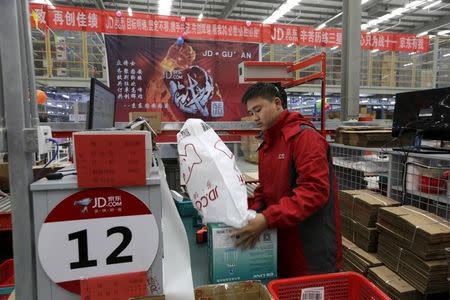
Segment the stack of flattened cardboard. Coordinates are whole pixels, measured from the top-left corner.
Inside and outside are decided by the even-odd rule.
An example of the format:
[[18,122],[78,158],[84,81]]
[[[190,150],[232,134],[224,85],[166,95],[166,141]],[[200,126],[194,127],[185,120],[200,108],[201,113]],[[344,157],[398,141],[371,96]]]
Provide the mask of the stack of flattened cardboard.
[[342,244],[343,266],[344,271],[353,271],[358,272],[366,276],[369,268],[382,265],[381,261],[374,255],[365,251],[357,246],[353,243],[345,238],[342,238]]
[[366,227],[350,218],[341,214],[342,235],[367,252],[376,252],[378,241],[378,231],[376,227]]
[[435,215],[412,206],[402,206],[396,207],[381,208],[379,212],[378,227],[388,234],[391,238],[395,240],[396,244],[401,247],[410,250],[419,257],[424,260],[430,260],[443,259],[447,257],[445,248],[450,246],[450,223],[443,219]]
[[368,279],[376,285],[389,296],[393,299],[398,300],[418,300],[422,299],[422,296],[417,290],[404,280],[388,268],[385,266],[377,266],[379,267],[370,268],[368,272]]
[[376,147],[382,146],[391,140],[391,129],[384,129],[383,127],[373,126],[340,126],[336,131],[336,137],[335,142],[338,143],[355,146]]
[[444,292],[448,291],[448,284],[447,280],[448,274],[448,269],[447,260],[444,259],[424,261],[410,251],[400,247],[396,243],[396,238],[383,230],[380,230],[377,257],[388,267],[395,272],[423,294],[430,294]]
[[381,207],[398,206],[399,202],[369,190],[357,190],[355,191],[341,191],[341,213],[344,215],[349,217],[358,222],[364,226],[369,227],[375,227],[378,213],[378,209]]
[[379,207],[395,206],[400,204],[396,201],[369,190],[342,190],[340,194],[342,229],[343,235],[350,240],[363,249],[370,252],[375,252],[377,247],[377,239],[378,233],[375,226]]

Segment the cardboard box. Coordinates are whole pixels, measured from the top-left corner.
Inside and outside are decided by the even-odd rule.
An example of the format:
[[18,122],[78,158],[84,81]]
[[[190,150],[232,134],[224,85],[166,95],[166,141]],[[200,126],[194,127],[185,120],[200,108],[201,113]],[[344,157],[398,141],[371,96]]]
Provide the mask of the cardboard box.
[[160,133],[161,131],[161,112],[139,112],[135,111],[137,112],[129,112],[129,121],[131,122],[135,120],[139,117],[143,117],[149,124],[156,133]]
[[238,282],[226,284],[200,286],[195,289],[195,299],[198,300],[265,300],[269,300],[273,299],[270,294],[266,287],[258,281],[245,281],[243,282]]
[[382,146],[391,140],[392,140],[391,129],[386,129],[375,126],[340,126],[336,131],[336,142],[347,145],[369,147],[378,147]]
[[382,262],[373,254],[367,252],[360,248],[356,245],[344,237],[342,239],[343,271],[354,271],[362,274],[366,276],[369,268],[382,265]]
[[399,202],[369,190],[344,190],[340,191],[341,207],[341,214],[351,218],[366,227],[375,227],[379,208],[382,207],[397,206],[401,204]]
[[422,293],[427,294],[440,293],[448,291],[449,288],[447,279],[448,275],[448,264],[446,259],[424,261],[410,251],[399,246],[396,243],[397,238],[388,233],[383,230],[380,230],[377,256],[385,265],[396,272],[397,274]]
[[0,188],[1,190],[6,192],[9,191],[9,170],[8,163],[0,163]]
[[385,266],[377,266],[379,267],[370,268],[368,272],[368,279],[380,288],[384,292],[393,299],[404,300],[418,300],[423,299],[421,294],[412,286],[404,280],[397,274]]
[[277,234],[276,230],[268,230],[262,233],[259,240],[253,249],[240,250],[234,247],[235,240],[230,237],[231,232],[233,228],[222,223],[210,223],[208,226],[208,248],[209,268],[210,282],[215,283],[222,283],[234,281],[249,280],[265,280],[277,278]]
[[380,209],[377,225],[379,229],[389,233],[393,238],[395,243],[399,246],[409,250],[424,260],[443,259],[447,257],[445,248],[450,246],[450,223],[443,219],[433,214],[412,206],[400,206],[398,207],[388,207]]
[[376,227],[367,227],[352,219],[348,217],[341,215],[342,235],[344,236],[359,247],[365,251],[370,252],[376,252],[378,241],[378,231]]

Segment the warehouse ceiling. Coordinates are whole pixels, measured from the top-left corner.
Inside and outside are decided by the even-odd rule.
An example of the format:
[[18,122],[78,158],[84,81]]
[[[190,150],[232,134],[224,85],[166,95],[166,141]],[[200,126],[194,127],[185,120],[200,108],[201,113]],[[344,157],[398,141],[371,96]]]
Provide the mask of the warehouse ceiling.
[[[191,17],[197,17],[201,13],[207,18],[216,18],[238,20],[263,21],[285,2],[284,0],[179,0],[172,2],[171,15]],[[427,31],[432,35],[444,30],[450,30],[450,0],[423,0],[421,4],[411,7],[405,12],[368,28],[370,30],[376,27],[381,31],[412,33],[419,33]],[[303,25],[316,27],[342,12],[342,0],[301,0],[297,5],[276,22],[281,23]],[[136,12],[143,12],[158,13],[158,0],[70,0],[69,1],[53,0],[54,5],[68,5],[90,7],[113,10],[126,10],[130,7]],[[362,0],[362,25],[416,1],[412,0]],[[341,27],[342,14],[327,23],[327,27]],[[346,0],[356,3],[360,0]]]

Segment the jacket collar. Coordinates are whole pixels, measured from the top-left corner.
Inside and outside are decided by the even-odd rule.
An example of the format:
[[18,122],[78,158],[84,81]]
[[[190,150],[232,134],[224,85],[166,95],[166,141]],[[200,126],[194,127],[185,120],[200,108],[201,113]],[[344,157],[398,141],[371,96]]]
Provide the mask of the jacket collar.
[[267,130],[264,134],[264,142],[269,144],[279,136],[281,135],[284,139],[286,141],[298,134],[302,130],[300,125],[307,125],[313,127],[312,123],[308,120],[303,117],[300,113],[292,112],[287,111],[289,110],[284,110],[280,115],[272,127]]

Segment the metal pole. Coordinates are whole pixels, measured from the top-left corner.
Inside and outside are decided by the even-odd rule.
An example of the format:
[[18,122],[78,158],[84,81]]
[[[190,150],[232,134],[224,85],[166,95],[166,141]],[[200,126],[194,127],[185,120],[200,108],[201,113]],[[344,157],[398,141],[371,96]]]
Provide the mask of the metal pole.
[[31,32],[30,21],[28,16],[29,8],[28,1],[18,1],[19,8],[19,12],[22,12],[22,14],[19,13],[18,16],[21,20],[21,30],[24,34],[20,36],[21,39],[24,46],[24,51],[26,62],[24,65],[24,74],[27,74],[27,80],[24,85],[29,87],[29,93],[30,101],[28,101],[29,110],[31,123],[31,127],[36,127],[39,123],[38,111],[36,97],[36,90],[34,76],[35,73],[34,68],[33,47],[32,45]]
[[357,119],[359,115],[359,97],[360,79],[361,55],[360,36],[361,32],[360,28],[361,24],[361,6],[354,1],[344,0],[343,3],[343,19],[342,17],[343,29],[342,57],[341,66],[341,120],[344,121],[351,119]]
[[437,86],[437,75],[438,69],[437,64],[438,66],[439,47],[439,38],[437,35],[434,39],[433,52],[433,56],[432,75],[432,88],[436,88]]
[[0,97],[4,97],[6,126],[7,130],[9,161],[10,188],[12,201],[13,235],[14,260],[15,266],[16,299],[37,299],[35,263],[36,259],[35,254],[32,201],[29,186],[33,179],[32,173],[33,153],[27,152],[26,148],[30,141],[26,139],[27,135],[26,124],[30,124],[30,114],[25,114],[29,88],[25,82],[34,81],[33,77],[27,79],[27,73],[22,65],[27,63],[27,51],[23,41],[29,37],[23,27],[22,18],[27,18],[28,12],[24,11],[26,0],[17,1],[5,0],[0,0],[0,5],[3,13],[0,19],[0,53],[3,93]]

